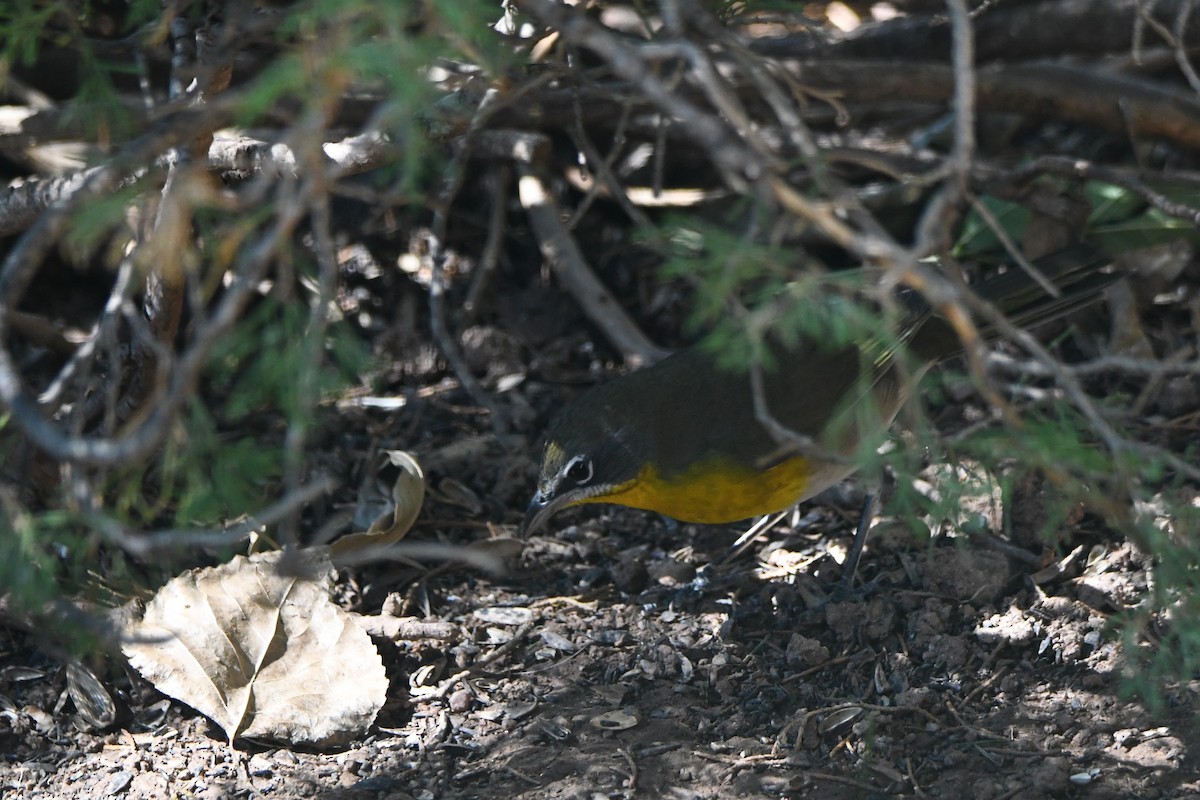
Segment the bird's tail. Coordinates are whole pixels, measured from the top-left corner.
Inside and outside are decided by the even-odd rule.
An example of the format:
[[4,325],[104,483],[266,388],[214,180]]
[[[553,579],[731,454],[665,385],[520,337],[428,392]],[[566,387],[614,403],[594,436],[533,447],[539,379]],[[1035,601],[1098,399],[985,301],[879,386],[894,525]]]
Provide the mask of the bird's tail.
[[[1064,317],[1097,301],[1105,289],[1121,276],[1111,268],[1111,258],[1097,248],[1083,244],[1077,244],[1034,260],[1031,265],[1037,276],[1025,268],[1014,265],[1004,272],[974,284],[969,288],[981,298],[990,303],[1016,326],[1025,328],[1032,327]],[[909,340],[909,347],[913,353],[927,360],[944,358],[961,350],[961,342],[957,333],[947,320],[932,313]],[[986,339],[997,335],[992,326],[982,323],[979,331]]]

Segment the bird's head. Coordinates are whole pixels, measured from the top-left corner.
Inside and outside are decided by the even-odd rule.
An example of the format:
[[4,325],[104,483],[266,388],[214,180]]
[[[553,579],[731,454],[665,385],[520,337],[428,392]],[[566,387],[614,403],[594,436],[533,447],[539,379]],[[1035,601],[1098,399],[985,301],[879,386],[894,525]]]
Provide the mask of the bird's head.
[[521,528],[525,535],[534,532],[559,510],[584,503],[605,501],[632,485],[645,465],[648,443],[633,406],[627,403],[622,378],[614,382],[593,390],[565,409],[551,426],[542,455],[536,491],[527,509]]

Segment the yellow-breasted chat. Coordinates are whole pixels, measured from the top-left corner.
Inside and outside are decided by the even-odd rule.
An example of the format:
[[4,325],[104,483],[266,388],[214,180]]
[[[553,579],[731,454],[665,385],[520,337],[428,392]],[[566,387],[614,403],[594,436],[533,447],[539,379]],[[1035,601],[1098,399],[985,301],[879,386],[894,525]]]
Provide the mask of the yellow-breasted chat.
[[[699,345],[678,352],[653,365],[590,390],[560,413],[547,433],[536,490],[522,527],[532,533],[560,509],[587,503],[607,503],[654,511],[685,522],[726,523],[783,510],[816,494],[850,475],[857,468],[851,456],[865,436],[875,436],[890,425],[925,368],[961,350],[961,342],[951,325],[914,297],[905,297],[907,312],[899,328],[918,369],[902,369],[893,351],[873,341],[839,348],[811,339],[770,345],[757,394],[749,370],[719,366],[717,354]],[[1059,290],[1054,296],[1033,277],[1016,266],[971,288],[1020,326],[1033,327],[1091,302],[1113,278],[1101,270],[1109,261],[1094,249],[1081,244],[1036,260],[1034,267]],[[791,447],[767,422],[814,443],[816,447]]]

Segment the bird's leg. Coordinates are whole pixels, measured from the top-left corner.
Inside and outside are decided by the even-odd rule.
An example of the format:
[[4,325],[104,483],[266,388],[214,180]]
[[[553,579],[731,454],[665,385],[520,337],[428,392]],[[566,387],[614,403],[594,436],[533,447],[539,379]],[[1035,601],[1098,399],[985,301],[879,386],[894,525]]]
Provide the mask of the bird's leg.
[[693,589],[700,590],[710,581],[715,571],[729,562],[738,557],[751,545],[786,515],[789,511],[783,511],[761,517],[728,548],[719,556],[711,561],[699,570],[692,582]]
[[842,598],[849,595],[853,588],[855,575],[870,528],[876,502],[876,492],[870,491],[865,494],[860,518],[852,544],[843,565],[843,573],[834,597]]
[[729,547],[723,555],[714,562],[714,566],[719,566],[739,556],[765,533],[788,514],[789,509],[781,512],[765,515],[759,519]]

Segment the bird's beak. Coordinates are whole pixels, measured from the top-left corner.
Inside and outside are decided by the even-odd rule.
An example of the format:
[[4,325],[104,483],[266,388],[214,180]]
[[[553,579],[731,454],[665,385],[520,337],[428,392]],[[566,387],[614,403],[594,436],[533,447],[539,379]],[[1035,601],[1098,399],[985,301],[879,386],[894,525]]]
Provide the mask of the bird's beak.
[[539,530],[554,513],[571,503],[573,498],[570,494],[554,496],[538,491],[531,500],[528,506],[519,530],[519,536],[527,537]]
[[522,538],[527,538],[544,524],[552,512],[550,500],[539,490],[532,498],[527,507],[524,517],[520,526],[518,535]]

